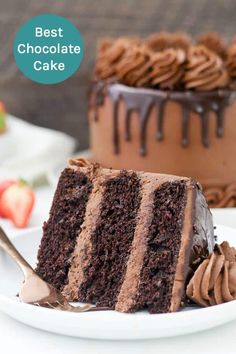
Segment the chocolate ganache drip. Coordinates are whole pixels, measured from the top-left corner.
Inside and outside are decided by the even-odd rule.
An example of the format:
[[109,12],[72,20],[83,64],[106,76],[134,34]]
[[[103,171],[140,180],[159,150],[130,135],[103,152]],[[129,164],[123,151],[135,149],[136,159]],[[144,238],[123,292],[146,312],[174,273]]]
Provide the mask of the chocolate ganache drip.
[[[157,112],[157,123],[156,138],[159,142],[164,139],[164,130],[163,130],[165,115],[165,106],[167,101],[177,102],[181,106],[182,112],[182,136],[181,143],[183,147],[187,147],[189,143],[189,127],[190,113],[194,112],[198,114],[201,121],[201,138],[203,146],[207,148],[210,145],[208,128],[209,124],[209,113],[214,112],[216,116],[216,136],[220,138],[223,136],[224,128],[224,111],[227,106],[231,104],[236,97],[236,92],[231,90],[224,89],[220,90],[203,92],[185,91],[173,91],[155,90],[143,88],[134,88],[116,83],[104,83],[101,89],[101,82],[94,84],[95,106],[91,107],[96,111],[98,106],[103,104],[104,95],[108,94],[112,101],[113,115],[112,113],[113,125],[113,135],[114,153],[119,154],[120,136],[118,125],[119,113],[119,106],[122,99],[125,103],[126,108],[125,127],[125,139],[130,142],[131,138],[130,126],[131,112],[138,112],[139,120],[140,142],[140,154],[145,157],[146,151],[146,131],[151,110],[156,106]],[[95,119],[97,119],[97,113],[95,113]]]
[[210,144],[209,137],[209,122],[210,112],[214,112],[216,117],[216,137],[221,138],[224,132],[224,110],[236,97],[236,46],[233,40],[229,46],[220,35],[214,32],[205,33],[194,40],[185,33],[179,32],[173,33],[161,32],[155,33],[144,39],[124,37],[116,39],[107,38],[100,42],[94,73],[95,83],[93,89],[91,105],[94,113],[94,120],[98,120],[98,107],[103,105],[105,95],[109,95],[112,101],[113,112],[112,116],[113,122],[113,132],[114,152],[119,154],[120,140],[120,133],[118,128],[120,102],[124,100],[126,109],[125,126],[125,137],[127,141],[131,140],[130,123],[132,112],[137,112],[139,117],[140,141],[140,153],[143,157],[146,153],[146,132],[151,110],[156,107],[157,113],[157,121],[156,138],[159,142],[164,139],[164,131],[165,107],[168,100],[178,103],[181,107],[182,112],[181,143],[184,148],[189,145],[189,137],[190,113],[194,112],[198,114],[201,124],[201,139],[203,146],[207,148]]

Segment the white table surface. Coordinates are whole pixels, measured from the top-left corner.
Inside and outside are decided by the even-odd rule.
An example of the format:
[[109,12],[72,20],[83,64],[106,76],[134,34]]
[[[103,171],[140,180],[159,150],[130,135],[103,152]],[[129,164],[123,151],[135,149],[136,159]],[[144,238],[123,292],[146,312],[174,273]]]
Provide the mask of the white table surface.
[[[182,354],[189,353],[193,354],[224,353],[229,354],[236,353],[236,320],[226,325],[215,328],[211,330],[190,335],[163,339],[144,341],[101,341],[80,339],[47,333],[27,326],[17,322],[9,317],[0,312],[0,353],[6,354],[10,353],[25,354],[72,354],[76,353],[87,354],[115,354],[119,353],[126,354],[142,354],[167,353]],[[49,208],[53,194],[53,190],[49,187],[37,189],[36,196],[37,201],[30,225],[32,227],[42,225],[43,221],[47,218]],[[236,209],[230,209],[226,211],[214,210],[213,213],[215,222],[236,228]],[[16,234],[16,230],[7,222],[1,220],[1,224],[7,229],[10,235]]]

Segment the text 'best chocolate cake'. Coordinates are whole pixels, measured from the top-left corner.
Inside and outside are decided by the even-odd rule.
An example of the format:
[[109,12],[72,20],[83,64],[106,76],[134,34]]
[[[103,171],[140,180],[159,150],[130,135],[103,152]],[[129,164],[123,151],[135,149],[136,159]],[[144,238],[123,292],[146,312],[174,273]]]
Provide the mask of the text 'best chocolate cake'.
[[236,93],[235,89],[236,69],[236,40],[227,44],[217,33],[207,33],[194,40],[183,33],[157,33],[145,39],[133,38],[103,39],[99,46],[90,99],[89,121],[90,125],[90,137],[93,159],[108,168],[143,170],[153,172],[188,176],[198,179],[203,186],[206,197],[211,207],[236,206],[236,166],[235,162],[236,150]]
[[145,308],[151,313],[160,313],[178,311],[184,298],[187,281],[201,262],[213,251],[214,243],[212,217],[198,184],[189,178],[168,175],[121,170],[103,169],[97,164],[92,164],[82,159],[70,161],[69,167],[63,171],[59,180],[48,220],[45,224],[38,256],[37,272],[45,280],[61,290],[68,300],[86,302],[108,307],[123,312],[134,312]]

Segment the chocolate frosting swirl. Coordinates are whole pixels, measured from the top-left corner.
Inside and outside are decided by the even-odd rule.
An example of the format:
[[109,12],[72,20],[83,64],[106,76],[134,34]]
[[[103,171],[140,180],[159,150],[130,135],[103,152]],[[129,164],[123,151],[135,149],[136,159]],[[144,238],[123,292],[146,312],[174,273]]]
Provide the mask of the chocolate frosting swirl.
[[188,285],[186,291],[187,297],[196,303],[202,306],[209,306],[231,301],[236,299],[236,249],[229,246],[228,242],[224,242],[220,245],[216,245],[213,253],[199,265]]
[[155,33],[151,35],[146,39],[146,43],[149,48],[153,51],[155,52],[159,52],[164,50],[168,48],[172,48],[181,49],[186,51],[190,46],[192,42],[191,37],[189,37],[186,33],[182,32],[171,33],[167,32],[158,32],[160,33]]
[[210,208],[211,207],[217,208],[230,207],[235,207],[236,205],[236,182],[235,182],[225,187],[227,188],[217,187],[205,188],[204,190],[204,194]]
[[200,36],[194,41],[186,33],[182,32],[168,33],[170,32],[159,32],[151,35],[143,39],[132,37],[121,37],[117,39],[105,38],[99,42],[97,58],[94,73],[94,77],[95,81],[100,79],[106,81],[107,79],[135,87],[145,87],[177,90],[181,89],[203,91],[214,91],[220,88],[228,87],[230,89],[236,89],[236,45],[234,40],[228,48],[223,38],[218,34],[214,32],[208,32]]
[[235,42],[231,44],[227,50],[227,56],[226,63],[229,73],[230,77],[234,80],[236,79],[236,42]]
[[129,86],[138,86],[136,87],[146,86],[153,87],[158,86],[161,88],[167,88],[171,89],[178,86],[184,74],[184,66],[186,57],[185,52],[181,49],[168,48],[161,52],[152,53],[146,46],[137,46],[139,45],[129,48],[124,56],[116,67],[116,76],[120,82]]
[[147,75],[150,70],[150,56],[151,54],[149,49],[146,46],[137,44],[129,47],[125,54],[120,61],[116,66],[116,76],[120,82],[129,86],[145,86],[148,82],[148,75]]
[[151,86],[159,86],[160,88],[167,89],[165,88],[172,89],[178,86],[182,80],[184,73],[184,69],[186,57],[184,50],[180,49],[169,48],[161,52],[158,52],[152,55],[150,61],[152,70],[148,76],[148,80]]
[[170,47],[171,39],[171,34],[168,32],[166,32],[162,31],[164,32],[154,33],[149,36],[148,36],[146,41],[147,45],[151,50],[155,52],[159,52],[164,50]]
[[206,32],[198,37],[197,40],[197,44],[203,45],[223,58],[225,57],[226,51],[226,43],[225,41],[218,33],[214,32]]
[[219,88],[225,87],[229,82],[229,77],[222,60],[217,54],[202,45],[192,46],[188,51],[187,58],[187,64],[184,79],[186,89],[192,89],[204,91],[209,90],[213,90]]
[[116,66],[119,62],[126,51],[130,43],[130,40],[124,38],[120,38],[115,41],[111,42],[108,40],[103,41],[99,46],[99,49],[95,68],[94,73],[95,76],[100,78],[102,79],[106,79],[115,76],[116,72]]

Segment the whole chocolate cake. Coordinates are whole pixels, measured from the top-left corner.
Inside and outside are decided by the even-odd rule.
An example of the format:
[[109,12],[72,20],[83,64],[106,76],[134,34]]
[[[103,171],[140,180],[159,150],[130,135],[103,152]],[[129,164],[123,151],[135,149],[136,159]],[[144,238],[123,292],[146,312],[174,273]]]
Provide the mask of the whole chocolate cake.
[[62,172],[51,208],[49,220],[45,223],[43,236],[38,254],[37,272],[45,280],[61,290],[68,300],[87,302],[125,312],[132,312],[146,308],[151,313],[177,312],[185,295],[185,288],[188,280],[200,263],[214,250],[214,239],[212,217],[198,184],[189,178],[168,175],[121,170],[103,169],[97,164],[92,164],[82,159],[70,160],[69,167]]
[[216,33],[207,33],[194,40],[183,33],[157,33],[145,39],[133,38],[103,39],[99,46],[91,93],[89,114],[91,147],[94,160],[99,162],[103,167],[122,168],[188,176],[195,178],[201,183],[210,206],[217,207],[236,206],[236,165],[234,160],[236,153],[236,126],[235,122],[236,110],[236,44],[235,40],[228,44]]

